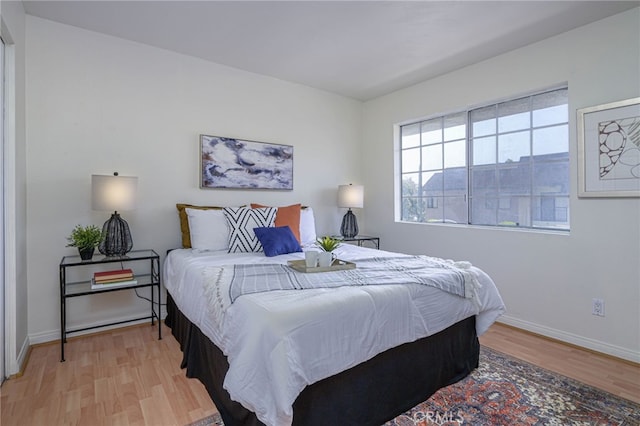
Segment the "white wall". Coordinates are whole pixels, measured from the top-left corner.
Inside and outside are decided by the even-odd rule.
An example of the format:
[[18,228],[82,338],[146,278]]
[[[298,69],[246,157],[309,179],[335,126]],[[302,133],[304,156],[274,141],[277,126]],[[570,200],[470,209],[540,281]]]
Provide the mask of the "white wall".
[[[152,247],[161,253],[180,244],[175,202],[228,205],[255,201],[282,205],[298,201],[315,207],[320,233],[336,232],[343,212],[335,208],[336,185],[352,182],[366,185],[364,217],[359,220],[364,232],[380,234],[384,249],[470,260],[490,273],[499,287],[509,310],[503,321],[544,334],[629,359],[640,360],[640,199],[571,199],[571,234],[567,235],[489,229],[394,223],[393,124],[569,82],[571,110],[640,95],[639,13],[636,9],[363,104],[327,93],[36,18],[27,16],[27,146],[29,311],[28,332],[32,343],[56,339],[59,333],[57,268],[61,257],[75,251],[64,247],[68,233],[76,223],[101,225],[109,215],[90,210],[90,174],[118,172],[139,177],[139,209],[122,214],[131,226],[136,248]],[[204,133],[295,145],[295,190],[290,192],[202,190],[198,188],[198,134]],[[68,315],[71,328],[119,317],[132,317],[148,307],[123,293],[75,299]],[[575,114],[571,114],[571,159],[572,193],[577,191]],[[603,319],[590,314],[592,297],[605,298],[607,314]]]
[[[214,205],[234,205],[256,202],[283,205],[299,202],[314,207],[319,233],[332,233],[338,230],[342,213],[336,206],[337,185],[357,181],[360,175],[358,154],[361,129],[361,103],[307,87],[233,69],[190,57],[28,16],[27,21],[28,212],[29,332],[32,342],[57,339],[59,335],[58,266],[62,256],[76,253],[74,248],[65,248],[67,236],[76,223],[101,225],[109,216],[108,212],[92,212],[90,202],[90,175],[118,172],[139,177],[138,210],[121,213],[131,227],[135,248],[153,248],[162,255],[169,249],[180,246],[179,224],[175,204],[179,202]],[[294,145],[294,191],[259,191],[203,190],[198,188],[198,161],[199,133]],[[148,303],[137,300],[126,292],[72,299],[68,308],[69,328],[90,325],[114,317],[129,318],[148,310]]]
[[[640,13],[638,8],[627,12],[425,82],[366,103],[363,118],[363,174],[367,197],[365,216],[368,227],[379,232],[384,249],[429,254],[446,258],[467,259],[491,274],[502,294],[508,310],[504,322],[587,347],[640,362],[640,199],[577,199],[577,152],[575,109],[640,96]],[[560,84],[568,81],[570,102],[571,231],[569,235],[394,222],[394,161],[393,125],[404,121],[452,111],[490,101],[501,99]],[[591,300],[595,297],[604,298],[606,305],[606,318],[591,316]]]
[[4,235],[5,289],[5,317],[6,373],[10,375],[18,373],[26,357],[28,346],[27,256],[26,243],[26,157],[25,134],[25,15],[21,2],[3,1],[0,6],[1,18],[1,33],[6,46],[5,53],[6,102],[8,107],[5,111],[4,167],[5,223]]

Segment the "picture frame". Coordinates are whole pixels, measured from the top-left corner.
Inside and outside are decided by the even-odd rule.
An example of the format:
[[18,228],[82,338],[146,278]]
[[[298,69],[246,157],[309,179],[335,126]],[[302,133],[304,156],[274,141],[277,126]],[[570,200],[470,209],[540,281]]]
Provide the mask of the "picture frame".
[[217,136],[205,135],[200,135],[200,189],[253,189],[276,190],[293,190],[293,146]]
[[640,97],[633,98],[577,110],[578,160],[578,197],[640,197]]

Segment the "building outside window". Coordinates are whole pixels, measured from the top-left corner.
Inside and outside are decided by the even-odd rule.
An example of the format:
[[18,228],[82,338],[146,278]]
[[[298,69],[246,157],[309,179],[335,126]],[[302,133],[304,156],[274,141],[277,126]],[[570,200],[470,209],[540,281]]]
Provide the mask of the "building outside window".
[[561,88],[404,125],[400,126],[401,220],[410,222],[449,223],[569,230],[568,90]]

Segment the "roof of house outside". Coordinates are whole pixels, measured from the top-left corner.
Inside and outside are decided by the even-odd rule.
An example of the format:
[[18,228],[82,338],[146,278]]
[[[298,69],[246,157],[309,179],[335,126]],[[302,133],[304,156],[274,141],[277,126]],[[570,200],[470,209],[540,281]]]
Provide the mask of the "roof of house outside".
[[[530,173],[531,161],[533,159],[535,182],[536,188],[545,187],[549,188],[549,192],[560,194],[569,194],[569,180],[566,176],[568,169],[567,161],[569,157],[568,152],[521,157],[518,161],[497,164],[500,194],[526,195],[531,193]],[[434,196],[441,195],[442,190],[449,193],[458,191],[464,193],[467,187],[467,167],[446,168],[441,172],[435,173],[423,186],[423,194]],[[471,169],[471,184],[473,188],[480,188],[486,192],[497,192],[496,163],[485,166],[476,166]]]

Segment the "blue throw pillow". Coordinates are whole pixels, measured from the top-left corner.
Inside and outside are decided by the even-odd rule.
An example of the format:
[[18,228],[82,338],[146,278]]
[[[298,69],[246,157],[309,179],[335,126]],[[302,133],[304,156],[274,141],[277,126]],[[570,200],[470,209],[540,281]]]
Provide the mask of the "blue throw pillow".
[[261,227],[253,228],[256,236],[262,245],[264,252],[267,257],[271,257],[283,254],[298,252],[302,252],[302,249],[288,225],[281,227]]

